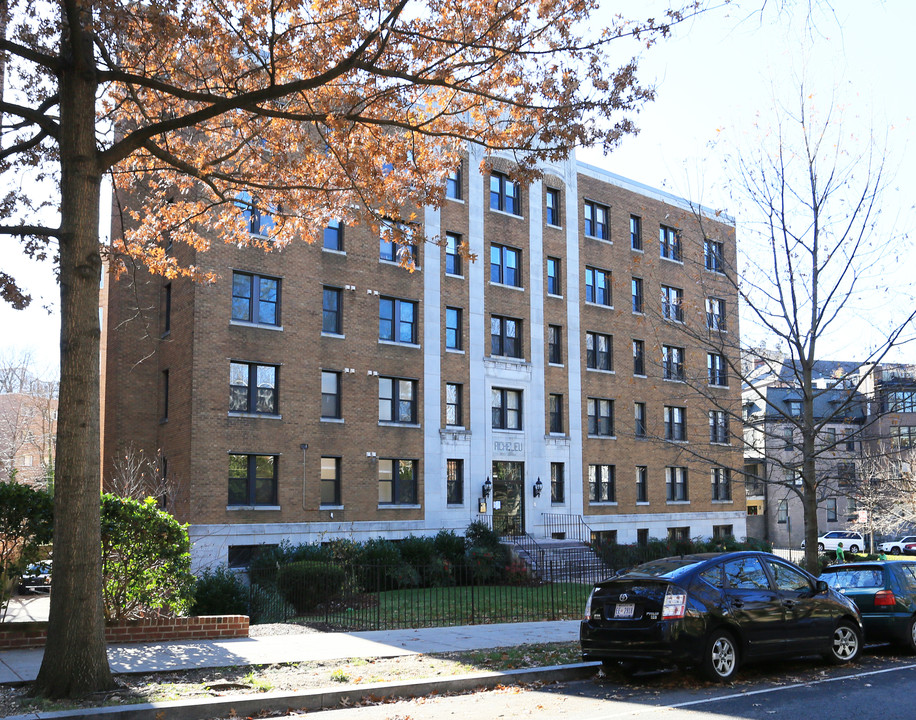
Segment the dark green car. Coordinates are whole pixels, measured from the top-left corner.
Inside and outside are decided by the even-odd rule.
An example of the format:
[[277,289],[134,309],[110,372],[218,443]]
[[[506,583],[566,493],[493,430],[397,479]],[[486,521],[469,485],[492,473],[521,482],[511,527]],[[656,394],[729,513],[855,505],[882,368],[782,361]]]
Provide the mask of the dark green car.
[[830,566],[819,577],[836,590],[855,602],[861,614],[867,642],[894,642],[916,654],[916,561],[873,561]]

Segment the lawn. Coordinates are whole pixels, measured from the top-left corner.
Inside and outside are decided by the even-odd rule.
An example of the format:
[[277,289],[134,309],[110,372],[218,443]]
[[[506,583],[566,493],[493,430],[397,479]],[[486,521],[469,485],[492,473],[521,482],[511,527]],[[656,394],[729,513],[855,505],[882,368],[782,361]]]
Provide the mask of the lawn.
[[506,622],[579,619],[593,585],[577,583],[548,583],[540,586],[466,586],[414,588],[358,595],[331,603],[320,612],[293,618],[293,622],[343,630],[411,628]]

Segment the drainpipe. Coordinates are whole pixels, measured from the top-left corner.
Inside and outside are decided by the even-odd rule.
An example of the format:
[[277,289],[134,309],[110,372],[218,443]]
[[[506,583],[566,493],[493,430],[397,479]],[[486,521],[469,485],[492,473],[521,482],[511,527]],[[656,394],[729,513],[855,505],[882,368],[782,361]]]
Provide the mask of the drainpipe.
[[302,506],[303,510],[307,510],[306,501],[306,452],[308,448],[308,444],[304,443],[299,445],[303,455],[302,460],[303,464],[302,489]]

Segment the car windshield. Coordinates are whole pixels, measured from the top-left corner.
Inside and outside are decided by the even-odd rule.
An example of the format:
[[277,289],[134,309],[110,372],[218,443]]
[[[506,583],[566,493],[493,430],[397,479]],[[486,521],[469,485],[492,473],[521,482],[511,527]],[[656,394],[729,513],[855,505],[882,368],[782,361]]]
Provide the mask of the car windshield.
[[882,569],[877,567],[859,568],[851,567],[825,571],[820,578],[826,582],[832,587],[838,589],[879,588],[884,587],[884,573]]
[[676,578],[707,559],[691,556],[666,558],[646,563],[633,568],[626,574],[638,574],[659,577]]

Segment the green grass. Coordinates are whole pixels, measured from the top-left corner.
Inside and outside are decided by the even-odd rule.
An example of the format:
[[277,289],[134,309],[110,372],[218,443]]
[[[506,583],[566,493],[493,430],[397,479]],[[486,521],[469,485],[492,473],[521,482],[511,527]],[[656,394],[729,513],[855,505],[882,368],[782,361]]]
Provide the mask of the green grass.
[[578,619],[582,614],[586,600],[592,588],[591,584],[569,583],[554,583],[534,587],[516,586],[471,586],[404,589],[357,597],[350,602],[340,602],[331,612],[297,617],[293,621],[308,624],[326,624],[337,629],[391,629],[525,621]]

